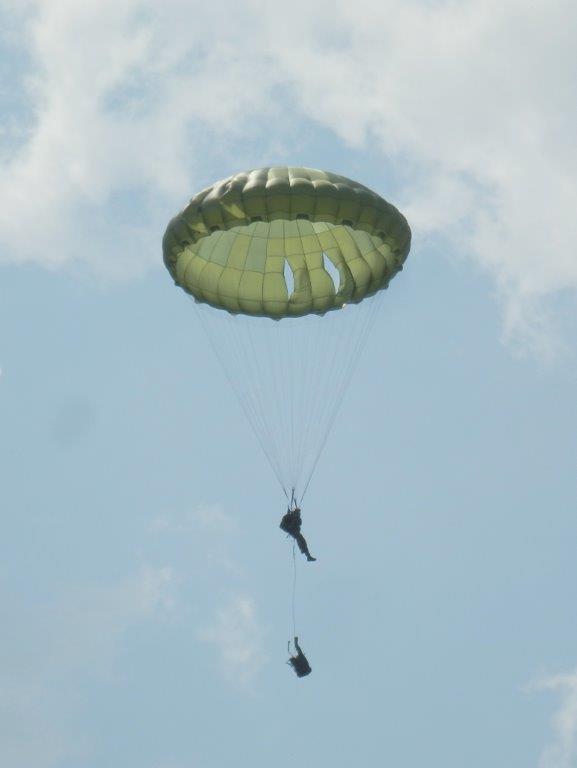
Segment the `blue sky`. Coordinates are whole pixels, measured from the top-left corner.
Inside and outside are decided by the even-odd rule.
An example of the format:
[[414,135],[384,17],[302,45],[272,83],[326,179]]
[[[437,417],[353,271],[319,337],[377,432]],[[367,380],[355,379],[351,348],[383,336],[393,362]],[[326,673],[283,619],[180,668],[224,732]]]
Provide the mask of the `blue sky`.
[[[163,12],[144,1],[62,2],[0,2],[0,114],[0,379],[2,536],[0,540],[0,761],[11,768],[219,768],[224,765],[367,765],[571,768],[577,765],[577,620],[574,608],[576,518],[575,305],[575,53],[570,31],[577,18],[569,2],[372,2],[313,4],[165,2]],[[167,220],[199,189],[238,170],[278,163],[325,168],[360,181],[398,205],[411,222],[415,241],[404,271],[391,286],[302,509],[316,564],[298,563],[298,624],[314,672],[299,681],[284,664],[291,623],[292,554],[277,527],[284,499],[185,296],[177,291],[163,266],[160,243]]]

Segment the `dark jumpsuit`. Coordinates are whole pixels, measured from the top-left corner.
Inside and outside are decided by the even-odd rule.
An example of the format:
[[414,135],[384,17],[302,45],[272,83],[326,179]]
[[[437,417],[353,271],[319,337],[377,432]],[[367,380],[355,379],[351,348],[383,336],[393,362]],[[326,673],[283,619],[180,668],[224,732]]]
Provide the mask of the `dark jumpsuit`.
[[292,510],[289,509],[282,519],[279,527],[296,540],[299,550],[306,555],[308,561],[315,561],[317,558],[312,557],[308,549],[307,543],[304,537],[300,532],[302,521],[299,507]]

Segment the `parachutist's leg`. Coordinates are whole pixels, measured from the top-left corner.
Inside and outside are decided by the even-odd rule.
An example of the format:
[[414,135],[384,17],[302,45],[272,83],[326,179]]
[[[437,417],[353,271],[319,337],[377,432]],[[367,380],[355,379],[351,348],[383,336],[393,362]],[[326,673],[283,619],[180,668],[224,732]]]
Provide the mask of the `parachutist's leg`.
[[307,543],[303,535],[299,532],[293,537],[296,539],[299,549],[302,553],[306,555],[308,561],[313,561],[317,558],[313,558],[309,552]]
[[304,537],[301,533],[295,533],[294,537],[301,553],[306,554],[308,553],[308,547],[306,541]]

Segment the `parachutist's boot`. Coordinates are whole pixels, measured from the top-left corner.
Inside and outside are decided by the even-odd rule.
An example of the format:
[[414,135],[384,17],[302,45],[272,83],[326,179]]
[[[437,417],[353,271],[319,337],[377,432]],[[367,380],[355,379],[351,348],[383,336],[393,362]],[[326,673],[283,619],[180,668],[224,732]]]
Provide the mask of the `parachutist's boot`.
[[307,561],[311,562],[316,561],[316,558],[310,555],[310,553],[307,553]]

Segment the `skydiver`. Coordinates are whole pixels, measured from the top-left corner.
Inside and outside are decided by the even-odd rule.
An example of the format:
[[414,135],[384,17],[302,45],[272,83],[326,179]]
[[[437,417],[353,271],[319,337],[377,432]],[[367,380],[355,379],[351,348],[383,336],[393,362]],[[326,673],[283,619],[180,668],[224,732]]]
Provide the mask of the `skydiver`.
[[289,507],[282,519],[279,527],[285,532],[296,540],[298,546],[301,553],[305,554],[308,562],[316,561],[316,558],[312,557],[308,549],[307,543],[304,537],[300,532],[302,521],[300,507],[296,506],[292,509]]
[[[294,636],[294,645],[297,652],[296,656],[291,655],[287,663],[291,665],[299,678],[309,675],[312,671],[308,661],[298,643],[298,637]],[[289,642],[289,655],[290,653],[290,640]]]

